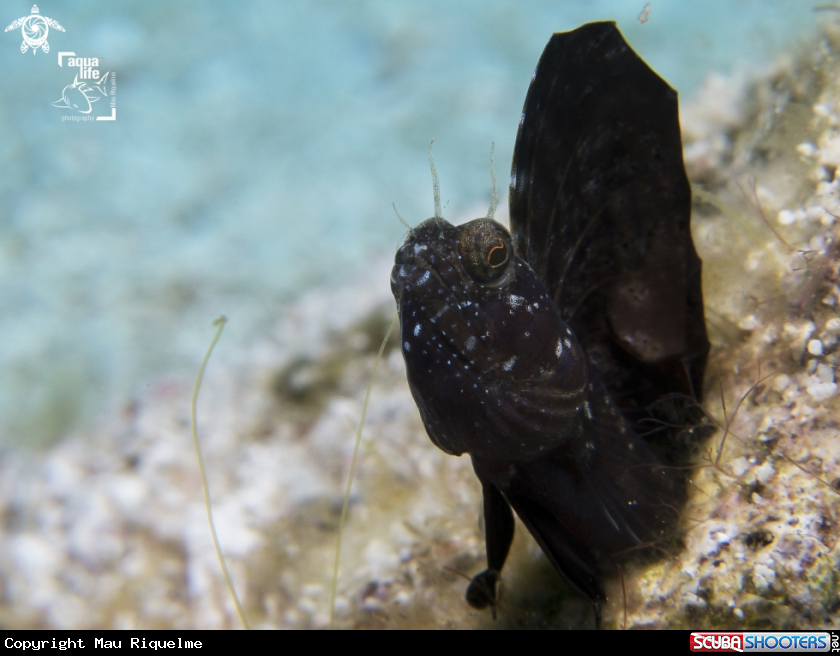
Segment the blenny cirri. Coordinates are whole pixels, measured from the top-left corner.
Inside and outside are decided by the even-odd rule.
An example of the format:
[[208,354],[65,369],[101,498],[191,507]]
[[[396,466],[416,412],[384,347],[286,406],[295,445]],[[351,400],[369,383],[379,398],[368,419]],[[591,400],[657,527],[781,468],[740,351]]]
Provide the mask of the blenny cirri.
[[677,94],[629,47],[613,22],[598,22],[552,36],[539,61],[526,98],[515,147],[509,196],[511,232],[487,217],[455,227],[438,215],[413,228],[397,253],[390,281],[399,311],[402,347],[409,385],[430,439],[447,454],[469,454],[483,489],[487,568],[471,580],[466,599],[476,608],[495,607],[498,580],[514,534],[513,508],[558,572],[594,605],[597,625],[605,592],[602,578],[619,555],[655,544],[673,533],[685,495],[685,468],[673,466],[702,414],[699,405],[708,349],[701,285],[701,266],[690,233],[691,195],[683,161]]

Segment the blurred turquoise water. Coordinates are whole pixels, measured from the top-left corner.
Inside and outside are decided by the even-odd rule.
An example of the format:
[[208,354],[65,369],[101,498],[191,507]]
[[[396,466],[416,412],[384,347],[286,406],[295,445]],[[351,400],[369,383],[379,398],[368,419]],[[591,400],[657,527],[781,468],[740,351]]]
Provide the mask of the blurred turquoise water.
[[[20,53],[21,31],[0,34],[0,401],[0,442],[44,443],[59,436],[111,400],[124,400],[151,376],[193,374],[209,337],[211,321],[222,312],[231,319],[227,344],[246,343],[272,323],[288,301],[319,282],[351,277],[373,254],[395,247],[404,231],[393,215],[392,200],[408,222],[417,222],[433,212],[425,149],[433,136],[447,217],[488,204],[488,148],[494,140],[500,181],[510,161],[519,115],[533,68],[552,31],[572,29],[589,20],[615,19],[631,45],[687,99],[709,72],[763,66],[813,33],[815,18],[810,2],[783,0],[652,0],[648,23],[637,22],[644,1],[520,0],[515,2],[371,0],[224,3],[183,0],[160,2],[90,0],[40,3],[40,14],[56,19],[67,31],[49,31],[50,53]],[[68,69],[57,67],[58,51],[102,59],[102,69],[117,71],[118,119],[114,122],[66,123],[53,103],[68,82]],[[15,0],[0,7],[3,26],[31,12],[32,4]]]

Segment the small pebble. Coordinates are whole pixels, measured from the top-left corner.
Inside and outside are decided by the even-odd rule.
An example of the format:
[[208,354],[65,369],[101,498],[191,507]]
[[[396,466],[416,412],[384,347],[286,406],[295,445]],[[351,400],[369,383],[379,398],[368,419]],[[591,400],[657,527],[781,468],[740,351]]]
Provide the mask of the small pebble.
[[797,152],[804,157],[810,157],[814,156],[817,152],[817,148],[813,143],[807,142],[803,142],[796,147]]
[[773,383],[773,389],[780,393],[784,391],[789,385],[791,380],[790,377],[784,374],[778,375]]
[[826,104],[822,103],[817,103],[812,108],[815,115],[822,117],[828,117],[831,113],[830,107]]
[[823,344],[821,340],[817,339],[808,340],[807,349],[810,354],[814,356],[822,356],[824,352]]
[[756,478],[762,485],[766,485],[768,481],[772,478],[775,473],[775,469],[769,461],[765,461],[761,466],[754,469],[753,472]]
[[817,384],[809,385],[806,389],[808,393],[813,399],[815,401],[823,401],[835,395],[837,391],[837,383],[819,383]]
[[777,222],[782,225],[791,225],[796,222],[796,215],[790,210],[783,210],[779,212],[777,218]]
[[731,463],[731,470],[735,476],[740,477],[749,470],[749,462],[744,458],[742,457],[735,460]]
[[812,251],[820,252],[824,249],[826,242],[825,235],[814,235],[809,242],[809,246]]
[[805,322],[801,324],[789,323],[784,324],[783,330],[785,339],[789,342],[799,342],[800,345],[811,336],[816,329],[816,324],[812,322]]
[[835,381],[833,368],[827,364],[822,363],[817,366],[816,374],[823,383],[834,383]]
[[776,572],[762,563],[757,563],[753,570],[753,581],[758,591],[761,592],[765,591],[775,582],[776,576]]

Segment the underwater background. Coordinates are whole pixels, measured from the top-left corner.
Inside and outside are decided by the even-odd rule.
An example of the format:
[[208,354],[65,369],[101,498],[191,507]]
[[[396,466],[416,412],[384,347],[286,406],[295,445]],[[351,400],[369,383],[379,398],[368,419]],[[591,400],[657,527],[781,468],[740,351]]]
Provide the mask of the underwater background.
[[[533,68],[550,34],[593,20],[614,19],[631,45],[687,99],[709,73],[754,72],[811,35],[816,16],[809,1],[728,0],[652,2],[646,24],[638,20],[646,5],[639,0],[603,1],[442,2],[349,1],[345,2],[102,2],[39,3],[40,12],[66,28],[49,32],[50,52],[20,53],[21,29],[6,31],[0,39],[0,435],[0,444],[44,445],[91,420],[109,403],[122,402],[158,375],[191,375],[201,357],[210,320],[224,312],[230,320],[225,342],[244,345],[275,322],[285,305],[316,284],[353,277],[375,253],[392,253],[404,232],[390,204],[412,225],[433,211],[425,148],[434,136],[446,217],[483,216],[489,199],[488,154],[494,140],[496,168],[503,189],[519,116]],[[116,71],[117,121],[61,122],[72,111],[53,106],[75,70],[56,65],[60,50],[100,59],[100,72]],[[31,13],[30,2],[6,1],[2,6],[4,26]]]
[[[679,550],[653,564],[637,563],[609,583],[604,628],[837,627],[840,604],[840,397],[835,372],[840,363],[840,10],[801,0],[425,2],[85,2],[38,4],[5,0],[0,25],[19,25],[0,34],[0,605],[0,626],[26,628],[240,628],[210,540],[190,426],[192,383],[220,313],[229,318],[197,404],[220,541],[252,627],[326,628],[337,527],[358,422],[376,350],[395,309],[387,277],[405,230],[393,209],[413,225],[433,213],[427,147],[433,136],[445,217],[457,223],[486,214],[490,193],[488,162],[491,141],[506,221],[506,180],[519,118],[533,69],[550,34],[594,20],[615,20],[630,45],[680,92],[684,153],[694,195],[692,231],[701,258],[710,352],[704,409],[719,430],[696,458]],[[406,384],[404,362],[392,335],[374,381],[342,553],[335,609],[340,628],[593,627],[592,608],[564,585],[520,523],[504,577],[505,593],[497,622],[464,604],[464,578],[483,567],[479,488],[468,459],[445,456],[427,437]],[[21,21],[32,15],[52,19],[47,49],[22,51]],[[68,57],[95,58],[108,83],[97,85],[69,65]],[[113,102],[116,121],[75,120],[108,114]]]

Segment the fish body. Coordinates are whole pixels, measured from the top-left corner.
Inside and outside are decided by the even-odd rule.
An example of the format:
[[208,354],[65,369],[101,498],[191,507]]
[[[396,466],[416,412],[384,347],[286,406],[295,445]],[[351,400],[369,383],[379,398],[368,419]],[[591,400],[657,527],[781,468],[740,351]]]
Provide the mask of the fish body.
[[511,173],[510,208],[512,232],[487,217],[457,227],[436,216],[413,228],[396,256],[390,280],[400,316],[401,341],[409,385],[431,440],[450,455],[469,454],[483,490],[488,569],[474,578],[466,597],[474,607],[495,607],[497,583],[513,536],[515,511],[559,573],[598,608],[604,599],[603,568],[623,554],[655,544],[673,533],[685,494],[684,470],[675,466],[684,452],[680,448],[702,417],[698,404],[707,351],[699,262],[690,235],[690,190],[683,166],[676,93],[629,48],[613,23],[594,23],[552,37],[540,60],[525,103]]

